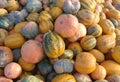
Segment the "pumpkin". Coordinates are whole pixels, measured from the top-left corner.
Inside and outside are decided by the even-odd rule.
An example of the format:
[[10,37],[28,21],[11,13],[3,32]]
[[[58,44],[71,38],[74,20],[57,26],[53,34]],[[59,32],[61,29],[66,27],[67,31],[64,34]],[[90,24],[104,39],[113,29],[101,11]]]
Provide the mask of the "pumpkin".
[[95,57],[97,62],[101,62],[105,60],[105,57],[103,53],[96,49],[93,49],[88,52],[90,53]]
[[30,12],[40,12],[42,9],[42,3],[38,0],[33,0],[35,1],[31,0],[27,2],[26,7],[27,11]]
[[77,82],[92,82],[92,81],[89,75],[85,74],[75,73],[74,76]]
[[97,80],[94,82],[109,82],[106,80]]
[[118,21],[115,19],[111,18],[110,20],[113,24],[116,28],[118,25]]
[[76,17],[70,14],[63,14],[61,15],[56,19],[55,24],[55,32],[56,32],[62,36],[63,38],[67,38],[72,36],[76,33],[78,26],[78,21]]
[[106,19],[106,14],[103,12],[100,13],[100,18],[99,22],[103,20],[104,19]]
[[43,44],[43,34],[39,34],[35,37],[35,41],[36,40]]
[[71,37],[68,38],[68,41],[73,42],[74,42],[81,38],[82,37],[86,36],[87,30],[86,32],[86,27],[81,23],[78,24],[78,29],[75,34]]
[[94,23],[95,15],[94,13],[89,10],[85,9],[81,10],[79,10],[77,14],[77,17],[80,23],[84,23],[82,24],[89,26],[87,25],[92,25]]
[[69,74],[61,74],[56,76],[55,76],[51,82],[76,82],[76,81],[73,75]]
[[97,65],[95,70],[90,74],[92,76],[90,77],[96,80],[103,80],[106,76],[106,71],[104,67],[100,65]]
[[22,72],[19,77],[19,79],[22,79],[27,76],[32,75],[32,73],[30,72],[22,71]]
[[17,48],[13,50],[13,61],[16,62],[18,61],[21,56],[21,49],[19,48]]
[[120,3],[120,1],[118,0],[113,0],[112,3],[114,5]]
[[[100,9],[99,11],[97,10],[93,13],[95,14],[95,18],[93,24],[95,24],[99,23],[100,19]],[[102,11],[102,10],[101,9],[101,11]]]
[[62,8],[63,9],[65,13],[70,14],[76,14],[79,10],[81,6],[79,0],[65,0],[65,1]]
[[0,46],[0,67],[4,67],[9,63],[13,61],[13,54],[10,48],[4,46]]
[[96,45],[96,38],[95,37],[91,35],[86,35],[88,36],[84,36],[81,40],[80,42],[81,46],[84,50],[89,50],[93,49]]
[[49,73],[47,77],[46,82],[51,82],[52,80],[57,74],[56,72],[53,72]]
[[4,40],[8,35],[8,31],[4,29],[1,29],[0,27],[0,46],[4,45]]
[[62,9],[62,8],[64,4],[65,0],[56,0],[55,2],[56,4],[55,5],[60,8]]
[[13,34],[7,36],[4,41],[5,46],[6,46],[12,49],[19,48],[24,44],[25,40],[23,36],[21,34],[17,33],[13,33]]
[[14,0],[8,0],[7,5],[6,3],[6,8],[9,12],[17,10],[19,8],[19,4],[18,1]]
[[110,82],[119,82],[120,80],[120,76],[117,74],[112,74],[114,75],[110,75],[106,77],[106,81],[107,80]]
[[114,7],[110,2],[106,1],[107,2],[103,3],[104,7],[110,10],[115,9]]
[[49,10],[51,11],[49,12],[52,17],[54,20],[63,13],[62,9],[58,7],[53,7]]
[[14,62],[10,62],[12,63],[7,64],[4,69],[4,72],[5,76],[11,79],[15,79],[16,78],[21,74],[22,70],[20,65]]
[[61,59],[59,60],[54,63],[54,69],[56,73],[71,73],[73,70],[73,66],[72,62],[68,59]]
[[115,28],[116,39],[118,36],[119,38],[120,32],[120,30],[117,28]]
[[82,49],[79,43],[77,42],[72,42],[74,43],[70,43],[68,46],[68,49],[72,50],[74,55],[76,55],[80,53],[81,51],[82,53]]
[[115,9],[116,9],[120,11],[120,3],[118,4],[116,4],[114,5]]
[[97,44],[96,45],[98,50],[99,50],[103,53],[107,53],[111,48],[115,47],[116,42],[115,44],[115,38],[113,36],[109,35],[103,35],[97,38]]
[[6,9],[2,8],[0,10],[1,14],[0,12],[0,17],[8,15],[8,13]]
[[116,39],[116,46],[120,46],[120,36],[117,36]]
[[100,21],[99,24],[102,28],[104,34],[112,34],[114,32],[115,28],[115,27],[112,22],[108,19],[104,19]]
[[107,18],[113,18],[118,20],[119,18],[120,20],[120,11],[115,9],[111,9],[113,10],[109,10],[106,14]]
[[28,22],[23,28],[22,26],[21,32],[23,36],[29,39],[30,38],[34,38],[39,32],[37,23],[36,23],[32,21],[30,22]]
[[[42,61],[43,55],[43,48],[42,44],[35,40],[29,40],[27,41],[23,44],[23,45],[21,49],[21,54],[24,61],[28,63],[33,64],[38,63],[41,59]],[[30,52],[25,52],[28,51]]]
[[2,76],[1,78],[0,76],[0,82],[13,82],[13,80]]
[[120,65],[112,60],[105,60],[107,61],[103,61],[100,65],[101,65],[106,69],[107,75],[118,74],[120,74]]
[[13,27],[14,22],[13,21],[9,21],[11,20],[6,17],[0,17],[0,27],[4,29],[9,30],[13,28],[12,25]]
[[39,18],[39,14],[37,13],[33,13],[35,12],[31,13],[27,16],[26,20],[28,21],[32,21],[37,22],[38,18]]
[[20,11],[22,15],[24,18],[28,16],[28,11],[25,9],[23,9]]
[[49,31],[50,32],[45,33],[43,37],[43,43],[45,54],[50,58],[56,58],[62,55],[65,49],[65,44],[62,38],[57,34],[53,32]]
[[21,58],[23,57],[20,57],[18,61],[19,64],[23,70],[27,71],[31,71],[35,68],[35,64],[30,64],[26,62]]
[[66,49],[62,55],[61,54],[60,59],[72,59],[74,55],[72,50],[68,49]]
[[27,24],[27,21],[25,21],[23,22],[17,23],[14,28],[15,32],[17,33],[21,33],[21,29]]
[[81,5],[81,9],[87,9],[93,12],[94,12],[96,5],[96,4],[95,0],[79,0]]
[[80,73],[87,74],[92,73],[96,68],[96,59],[95,58],[91,53],[87,52],[82,52],[76,56],[76,59],[74,64],[76,71]]
[[42,60],[44,61],[40,61],[38,64],[38,68],[40,72],[42,75],[46,75],[52,71],[52,64],[49,64],[51,63],[47,60]]
[[0,8],[5,8],[7,3],[7,0],[1,0],[0,3]]
[[98,24],[94,24],[90,26],[87,28],[87,34],[90,35],[94,36],[95,37],[100,37],[98,36],[102,35],[102,27]]

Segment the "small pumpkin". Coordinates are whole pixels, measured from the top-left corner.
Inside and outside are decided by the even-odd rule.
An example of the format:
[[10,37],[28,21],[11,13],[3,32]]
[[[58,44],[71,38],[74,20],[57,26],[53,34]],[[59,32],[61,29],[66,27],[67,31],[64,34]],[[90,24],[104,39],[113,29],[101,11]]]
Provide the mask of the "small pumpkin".
[[69,74],[61,74],[56,76],[55,76],[51,82],[76,82],[76,81],[73,75]]
[[[21,49],[21,54],[24,61],[28,63],[33,64],[38,63],[41,59],[42,61],[43,55],[43,48],[42,44],[35,40],[29,40],[27,41],[23,44],[23,45]],[[30,52],[25,52],[28,51]]]
[[15,79],[16,78],[21,74],[22,70],[20,65],[14,62],[10,62],[12,63],[7,64],[4,69],[4,72],[5,76],[11,79]]
[[74,64],[76,71],[80,73],[87,74],[92,73],[96,68],[96,59],[95,58],[91,53],[87,52],[82,52],[76,56],[76,59]]
[[97,42],[95,37],[91,35],[86,35],[88,36],[84,36],[81,40],[80,42],[81,46],[84,50],[89,50],[93,49],[96,45],[96,41]]
[[61,59],[59,60],[54,63],[54,69],[56,73],[71,73],[73,70],[73,66],[72,62],[68,59]]
[[21,49],[19,48],[17,48],[13,50],[13,60],[14,62],[18,62],[18,61],[21,56]]
[[20,11],[23,17],[26,18],[28,15],[28,11],[25,9],[23,9]]
[[13,82],[13,80],[2,76],[1,78],[0,76],[0,82]]
[[1,8],[0,10],[1,14],[0,12],[0,17],[5,16],[9,15],[8,14],[7,10],[3,8]]
[[21,34],[17,33],[13,33],[13,34],[7,36],[4,41],[5,46],[6,46],[12,49],[19,48],[24,44],[25,40],[23,36]]
[[110,20],[113,24],[116,28],[118,25],[118,21],[115,19],[111,18]]
[[57,3],[55,5],[60,8],[62,9],[62,8],[64,4],[65,0],[57,0],[53,2]]
[[107,75],[106,80],[109,82],[114,82],[112,81],[116,82],[119,82],[120,80],[120,76],[117,74],[113,74],[108,76]]
[[60,56],[64,53],[65,48],[65,44],[62,38],[57,34],[53,32],[49,31],[50,32],[45,33],[43,37],[43,43],[45,54],[50,58],[56,58]]
[[33,13],[35,12],[31,13],[27,16],[26,20],[27,18],[27,21],[32,21],[37,22],[38,18],[39,18],[39,14],[37,13]]
[[63,38],[67,38],[72,36],[76,33],[78,26],[78,21],[76,17],[70,14],[63,14],[61,15],[56,19],[55,24],[55,32],[56,32],[62,36]]
[[5,8],[7,3],[7,0],[1,0],[0,3],[0,8]]
[[19,0],[19,3],[24,6],[25,5],[26,5],[28,0]]
[[3,46],[0,46],[0,67],[4,67],[9,63],[13,61],[13,54],[11,49],[7,47]]
[[98,24],[100,20],[100,11],[97,10],[93,13],[95,14],[95,18],[93,24]]

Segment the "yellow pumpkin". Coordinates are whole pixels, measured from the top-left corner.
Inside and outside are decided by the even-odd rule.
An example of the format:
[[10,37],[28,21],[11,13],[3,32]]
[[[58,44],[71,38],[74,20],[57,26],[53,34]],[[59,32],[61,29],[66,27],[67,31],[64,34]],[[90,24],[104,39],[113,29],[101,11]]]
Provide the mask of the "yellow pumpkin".
[[1,8],[0,11],[0,17],[5,16],[9,15],[8,14],[7,10],[3,8]]
[[62,8],[64,4],[65,0],[56,0],[56,6],[62,9]]

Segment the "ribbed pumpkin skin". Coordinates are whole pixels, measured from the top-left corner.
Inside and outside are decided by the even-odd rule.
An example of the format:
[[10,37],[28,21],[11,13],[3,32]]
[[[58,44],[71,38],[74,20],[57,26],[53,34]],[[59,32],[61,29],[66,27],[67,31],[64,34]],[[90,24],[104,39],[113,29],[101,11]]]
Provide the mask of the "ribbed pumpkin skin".
[[6,9],[2,8],[0,10],[1,14],[0,12],[0,17],[8,15],[8,13]]
[[73,70],[73,66],[72,62],[68,59],[61,59],[57,61],[54,63],[54,68],[55,72],[60,74],[61,73],[71,73]]
[[13,82],[13,80],[11,79],[9,79],[5,77],[0,77],[0,82]]
[[0,8],[5,8],[7,3],[7,0],[1,0],[0,3]]
[[27,18],[27,21],[32,21],[37,22],[37,21],[39,17],[39,13],[31,13],[27,16],[26,20]]
[[17,48],[13,50],[13,61],[16,62],[18,61],[21,56],[21,49],[19,48]]
[[38,68],[40,72],[42,75],[46,75],[52,71],[52,64],[50,64],[50,61],[46,60],[44,60],[38,63]]
[[[21,53],[23,60],[27,62],[28,63],[32,63],[30,64],[38,63],[41,59],[42,61],[43,55],[43,48],[42,44],[37,41],[33,40],[30,40],[26,41],[23,45],[21,49]],[[30,52],[25,52],[28,51]]]
[[70,74],[61,74],[56,76],[55,76],[51,82],[76,82],[75,78],[73,78],[75,77]]
[[6,46],[12,49],[19,48],[24,44],[25,40],[23,36],[21,34],[17,33],[13,33],[13,34],[7,36],[4,41],[5,46]]
[[10,48],[2,46],[0,46],[0,60],[1,58],[0,63],[0,67],[6,67],[4,66],[11,62],[13,61],[13,54]]
[[43,41],[45,42],[43,42],[45,54],[50,58],[56,58],[62,55],[65,49],[65,44],[62,38],[57,34],[53,32],[49,31],[50,32],[45,33],[43,37]]
[[31,21],[32,22],[28,22],[21,30],[22,35],[26,37],[27,38],[33,38],[39,33],[38,26],[36,23]]

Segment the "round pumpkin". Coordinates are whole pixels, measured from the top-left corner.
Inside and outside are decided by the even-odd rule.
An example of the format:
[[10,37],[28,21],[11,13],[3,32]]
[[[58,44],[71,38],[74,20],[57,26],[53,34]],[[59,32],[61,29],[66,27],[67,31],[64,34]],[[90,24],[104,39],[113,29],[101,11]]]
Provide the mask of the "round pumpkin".
[[0,76],[0,82],[13,82],[13,80],[2,76],[1,78]]
[[17,48],[13,50],[13,60],[14,62],[18,62],[18,61],[21,56],[21,49],[19,48]]
[[96,45],[96,38],[95,37],[91,35],[86,35],[88,36],[84,36],[81,40],[80,42],[81,46],[84,50],[89,50],[93,49]]
[[37,22],[37,21],[39,17],[39,13],[33,13],[35,12],[31,13],[27,16],[26,20],[28,21],[32,21]]
[[20,65],[14,62],[10,62],[12,63],[7,64],[4,69],[4,72],[5,76],[11,79],[15,79],[16,78],[21,74],[22,70]]
[[4,46],[0,46],[0,67],[4,67],[9,63],[13,61],[13,54],[10,48]]
[[56,76],[55,76],[51,82],[76,82],[76,81],[73,75],[69,74],[61,74]]
[[[30,40],[26,41],[23,45],[21,49],[21,53],[22,57],[25,62],[30,63],[32,64],[37,63],[41,60],[42,60],[43,56],[43,48],[42,44],[35,40]],[[26,52],[27,51],[29,52]]]
[[12,34],[7,36],[4,41],[5,46],[6,46],[12,49],[19,48],[24,44],[25,40],[23,36],[19,33],[14,33]]
[[5,16],[9,15],[8,14],[7,10],[3,8],[1,8],[0,10],[1,14],[0,12],[0,17]]
[[56,19],[55,24],[55,32],[56,32],[62,36],[63,38],[67,38],[72,36],[76,33],[78,26],[78,21],[76,17],[70,14],[63,14],[61,15]]
[[87,74],[92,73],[96,68],[96,59],[95,58],[91,53],[87,52],[82,52],[76,56],[76,59],[74,64],[76,71],[80,73]]

